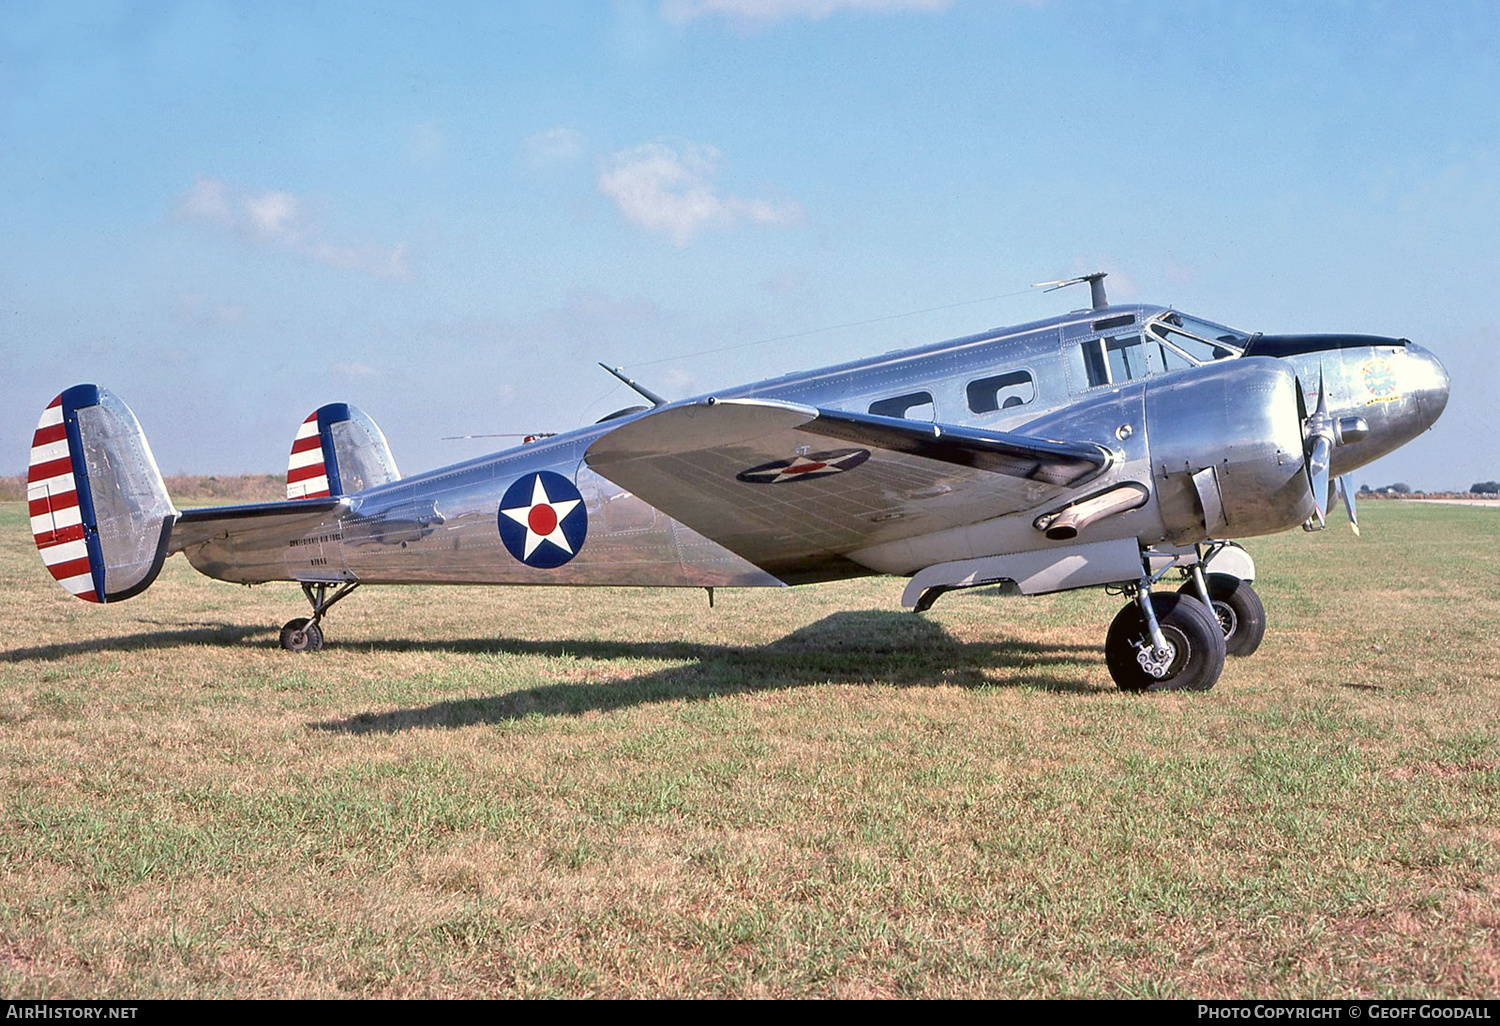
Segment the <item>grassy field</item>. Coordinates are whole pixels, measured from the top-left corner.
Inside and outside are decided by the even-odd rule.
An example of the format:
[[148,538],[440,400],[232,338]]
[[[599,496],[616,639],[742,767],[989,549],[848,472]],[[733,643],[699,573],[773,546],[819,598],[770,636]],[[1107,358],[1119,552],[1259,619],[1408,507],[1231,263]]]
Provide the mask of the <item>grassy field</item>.
[[899,611],[900,581],[878,580],[779,592],[721,592],[712,611],[701,591],[388,588],[358,592],[329,615],[325,651],[296,657],[277,648],[275,626],[305,609],[294,585],[241,588],[200,578],[178,557],[146,595],[102,609],[72,600],[49,580],[32,548],[21,504],[0,505],[0,992],[12,997],[337,996],[1497,996],[1500,977],[1500,512],[1371,502],[1363,540],[1344,529],[1251,541],[1271,625],[1259,654],[1232,663],[1210,694],[1126,695],[1112,687],[1101,654],[1103,632],[1121,600],[1092,592],[1022,600],[987,591],[948,596],[923,617]]

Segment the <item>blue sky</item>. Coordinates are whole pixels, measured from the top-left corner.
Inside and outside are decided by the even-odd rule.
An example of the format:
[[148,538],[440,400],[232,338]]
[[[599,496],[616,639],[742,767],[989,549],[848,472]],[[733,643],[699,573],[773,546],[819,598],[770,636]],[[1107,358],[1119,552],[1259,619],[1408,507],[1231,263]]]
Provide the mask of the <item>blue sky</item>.
[[487,443],[442,441],[443,435],[573,429],[634,400],[593,364],[622,364],[669,398],[1062,312],[1083,297],[1021,293],[1029,283],[1097,269],[1110,271],[1111,298],[1166,303],[1253,331],[1361,331],[1411,337],[1439,353],[1455,379],[1449,409],[1433,431],[1355,477],[1439,489],[1500,477],[1500,327],[1494,299],[1500,260],[1500,7],[1491,2],[1151,3],[979,0],[623,0],[613,3],[4,3],[0,20],[0,431],[14,439],[11,474],[22,470],[34,420],[53,394],[80,380],[107,385],[134,406],[165,472],[282,471],[296,424],[323,401],[354,402],[380,422],[407,473],[480,454]]

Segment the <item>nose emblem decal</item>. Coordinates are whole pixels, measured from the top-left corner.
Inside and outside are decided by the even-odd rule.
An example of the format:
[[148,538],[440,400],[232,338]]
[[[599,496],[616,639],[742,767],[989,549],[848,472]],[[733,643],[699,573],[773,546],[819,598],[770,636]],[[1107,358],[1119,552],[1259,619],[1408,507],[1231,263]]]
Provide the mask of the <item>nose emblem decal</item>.
[[1363,370],[1363,379],[1370,396],[1368,403],[1393,401],[1399,398],[1397,377],[1394,369],[1387,360],[1377,359],[1366,364]]

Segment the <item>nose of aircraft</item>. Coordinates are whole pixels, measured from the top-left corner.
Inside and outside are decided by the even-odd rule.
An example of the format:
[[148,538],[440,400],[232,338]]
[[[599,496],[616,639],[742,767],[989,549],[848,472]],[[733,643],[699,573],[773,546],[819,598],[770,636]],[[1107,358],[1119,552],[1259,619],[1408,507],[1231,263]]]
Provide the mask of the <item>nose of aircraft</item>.
[[1422,431],[1433,425],[1445,408],[1449,394],[1450,378],[1445,368],[1435,355],[1419,345],[1409,342],[1406,348],[1407,365],[1404,371],[1406,390],[1416,397]]

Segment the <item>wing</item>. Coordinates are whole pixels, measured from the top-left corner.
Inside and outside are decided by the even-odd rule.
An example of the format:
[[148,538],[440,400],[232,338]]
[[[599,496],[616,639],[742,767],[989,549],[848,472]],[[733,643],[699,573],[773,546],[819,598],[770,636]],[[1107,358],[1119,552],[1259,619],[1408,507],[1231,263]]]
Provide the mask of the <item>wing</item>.
[[769,572],[795,580],[816,579],[819,567],[833,567],[849,551],[1032,509],[1104,472],[1112,459],[1106,449],[1091,443],[1069,443],[839,411],[769,400],[740,399],[665,407],[628,423],[595,441],[584,454],[588,466],[681,522]]
[[194,567],[210,577],[241,583],[257,583],[273,580],[339,580],[344,577],[334,569],[323,570],[312,561],[320,556],[324,542],[333,542],[321,529],[337,532],[336,520],[348,507],[348,499],[329,498],[188,510],[181,512],[171,530],[168,552],[183,551]]

